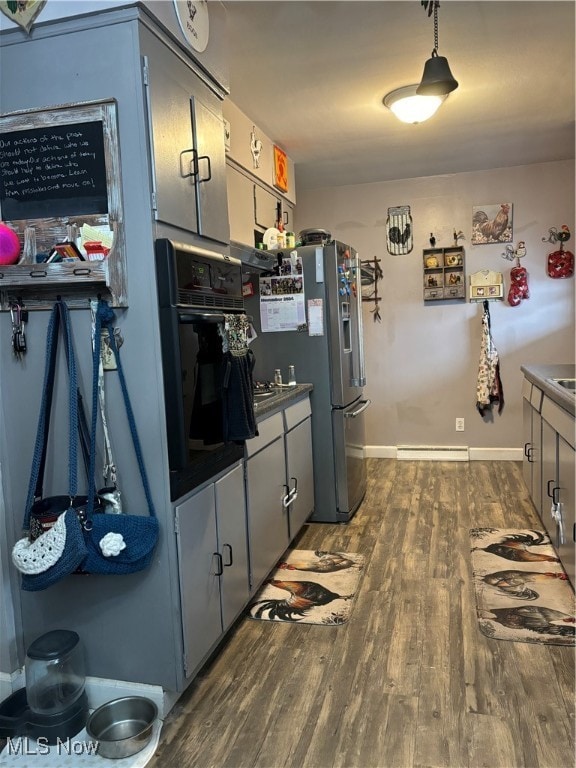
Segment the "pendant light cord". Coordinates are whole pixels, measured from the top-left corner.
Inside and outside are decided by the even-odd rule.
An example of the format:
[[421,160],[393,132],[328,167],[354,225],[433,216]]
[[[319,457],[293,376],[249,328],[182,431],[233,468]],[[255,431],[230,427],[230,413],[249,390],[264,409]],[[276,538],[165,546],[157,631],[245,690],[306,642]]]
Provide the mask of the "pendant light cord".
[[438,9],[439,3],[435,0],[434,4],[433,15],[434,37],[434,48],[432,52],[432,56],[438,56]]

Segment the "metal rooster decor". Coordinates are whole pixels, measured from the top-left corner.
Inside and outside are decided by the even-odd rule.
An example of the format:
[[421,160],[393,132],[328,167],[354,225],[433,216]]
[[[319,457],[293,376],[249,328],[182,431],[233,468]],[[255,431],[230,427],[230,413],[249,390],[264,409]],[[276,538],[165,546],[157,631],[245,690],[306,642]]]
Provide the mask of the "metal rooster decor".
[[390,254],[395,255],[402,255],[409,254],[412,250],[413,246],[412,235],[412,218],[410,212],[410,206],[401,206],[388,208],[388,213],[386,225],[387,237],[387,249]]

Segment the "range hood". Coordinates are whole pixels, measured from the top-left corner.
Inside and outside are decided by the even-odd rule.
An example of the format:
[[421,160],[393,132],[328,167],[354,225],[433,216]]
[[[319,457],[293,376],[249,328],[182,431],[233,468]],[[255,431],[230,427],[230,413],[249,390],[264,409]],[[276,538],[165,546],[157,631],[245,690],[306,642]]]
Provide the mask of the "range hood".
[[231,240],[230,245],[230,255],[235,258],[239,259],[243,264],[260,271],[272,271],[277,264],[277,256],[276,252],[271,252],[257,249],[252,246]]

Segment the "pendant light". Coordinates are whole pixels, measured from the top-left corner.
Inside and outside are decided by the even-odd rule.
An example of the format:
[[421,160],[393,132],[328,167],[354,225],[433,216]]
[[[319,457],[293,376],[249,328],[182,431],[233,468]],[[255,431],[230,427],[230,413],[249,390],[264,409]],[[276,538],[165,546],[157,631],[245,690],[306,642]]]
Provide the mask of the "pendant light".
[[424,122],[433,116],[446,98],[446,95],[418,95],[417,90],[418,86],[415,84],[399,88],[387,94],[383,100],[384,105],[391,110],[398,119],[405,123],[416,124]]
[[430,58],[426,61],[422,78],[420,83],[417,88],[416,92],[418,95],[427,96],[433,95],[440,96],[445,96],[457,88],[458,84],[452,74],[446,57],[438,55],[438,14],[439,0],[431,0],[432,4],[434,31],[434,47]]

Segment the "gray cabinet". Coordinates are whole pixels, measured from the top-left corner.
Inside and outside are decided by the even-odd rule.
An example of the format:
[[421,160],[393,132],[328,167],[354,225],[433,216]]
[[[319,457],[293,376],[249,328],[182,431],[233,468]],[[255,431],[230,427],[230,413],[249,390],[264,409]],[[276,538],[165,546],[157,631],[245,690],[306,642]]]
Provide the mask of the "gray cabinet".
[[545,396],[542,408],[542,519],[572,584],[576,586],[575,561],[576,530],[575,485],[574,471],[576,454],[575,449],[574,417]]
[[227,171],[228,206],[229,216],[230,236],[231,240],[251,246],[255,246],[255,209],[254,192],[255,182],[241,171],[229,165]]
[[227,193],[223,119],[219,100],[201,80],[185,61],[145,29],[141,34],[142,49],[144,53],[144,78],[151,146],[153,158],[152,203],[155,218],[160,222],[224,243],[229,243],[229,228],[227,218]]
[[294,209],[292,204],[280,194],[256,180],[240,167],[229,161],[227,167],[227,183],[228,205],[230,228],[230,240],[252,246],[256,245],[255,233],[263,234],[266,229],[277,226],[279,205],[284,231],[294,231]]
[[175,508],[175,526],[177,542],[183,641],[184,645],[184,676],[188,678],[195,673],[247,602],[249,596],[246,530],[246,518],[242,464],[238,464],[235,468],[214,483],[210,484]]
[[250,584],[251,592],[256,591],[287,547],[289,542],[288,510],[284,503],[286,495],[286,473],[283,420],[282,413],[279,412],[258,423],[259,436],[247,441],[246,446],[245,474],[250,566]]
[[285,424],[286,478],[288,497],[286,502],[289,513],[288,519],[290,541],[295,537],[314,510],[314,489],[312,443],[311,420],[311,413],[309,397],[286,409],[284,413]]
[[278,206],[280,206],[280,213],[283,226],[285,231],[293,231],[293,207],[279,194],[275,194],[272,190],[258,184],[254,184],[255,216],[255,220],[256,226],[264,230],[270,227],[276,227],[278,219]]
[[245,473],[250,567],[250,584],[252,593],[257,590],[314,510],[314,491],[310,401],[307,397],[258,422],[259,435],[246,443]]
[[558,440],[558,500],[560,504],[559,516],[557,520],[557,544],[563,565],[573,585],[576,589],[576,500],[575,477],[575,448],[560,434]]
[[522,388],[523,402],[524,455],[523,462],[523,477],[537,511],[541,514],[542,508],[542,437],[541,412],[543,393],[537,386],[524,379]]
[[249,598],[249,582],[247,532],[243,465],[239,465],[215,483],[215,495],[219,565],[222,630],[226,631],[237,617]]

